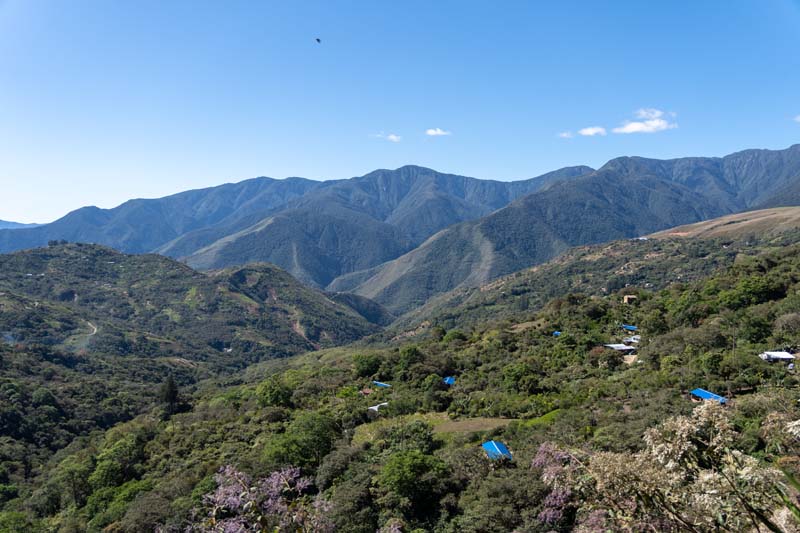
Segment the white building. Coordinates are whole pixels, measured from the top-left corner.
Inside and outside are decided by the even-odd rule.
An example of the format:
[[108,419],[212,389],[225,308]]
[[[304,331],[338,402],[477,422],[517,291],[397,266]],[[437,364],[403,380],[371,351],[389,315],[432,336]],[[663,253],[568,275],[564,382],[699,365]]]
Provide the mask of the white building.
[[795,360],[795,356],[785,351],[765,351],[758,356],[765,361],[770,362],[792,362]]

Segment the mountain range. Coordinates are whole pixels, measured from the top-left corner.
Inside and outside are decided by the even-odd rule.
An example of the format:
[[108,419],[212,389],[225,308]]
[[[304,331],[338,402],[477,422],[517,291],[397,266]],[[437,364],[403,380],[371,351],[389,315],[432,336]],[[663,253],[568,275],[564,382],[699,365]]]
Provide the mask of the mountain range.
[[0,230],[5,229],[12,229],[29,228],[36,227],[38,224],[27,224],[14,222],[10,221],[0,220]]
[[539,189],[554,181],[576,177],[591,171],[588,167],[567,168],[529,180],[516,182],[490,181],[438,173],[421,167],[407,166],[393,171],[381,170],[350,180],[318,182],[297,178],[281,180],[261,178],[149,200],[131,200],[113,209],[81,208],[48,225],[19,232],[0,231],[0,252],[43,246],[52,239],[103,244],[128,253],[156,252],[185,260],[192,266],[209,269],[260,261],[272,262],[287,269],[296,277],[309,284],[324,287],[337,276],[377,265],[410,250],[435,232],[455,223],[480,217],[506,205],[519,196]]
[[331,290],[350,291],[372,298],[399,315],[423,304],[434,295],[462,286],[472,286],[547,260],[573,246],[647,234],[661,229],[755,208],[785,204],[792,191],[800,191],[800,144],[783,151],[748,150],[720,158],[686,158],[667,161],[632,157],[614,159],[596,171],[569,181],[556,181],[485,217],[455,225],[435,235],[411,252],[375,268],[341,277],[329,286]]
[[407,166],[394,170],[378,170],[353,179],[319,182],[298,178],[279,180],[261,178],[149,200],[132,200],[113,209],[81,208],[46,226],[0,231],[0,252],[36,247],[53,240],[95,242],[130,253],[154,252],[176,258],[199,270],[211,270],[254,262],[273,262],[310,286],[370,297],[397,315],[423,304],[432,296],[459,287],[475,285],[546,260],[573,246],[647,234],[670,227],[751,209],[791,204],[800,199],[800,144],[784,150],[747,150],[723,157],[694,157],[666,160],[631,157],[615,158],[596,170],[585,166],[569,167],[524,181],[500,182],[439,173],[427,168]]

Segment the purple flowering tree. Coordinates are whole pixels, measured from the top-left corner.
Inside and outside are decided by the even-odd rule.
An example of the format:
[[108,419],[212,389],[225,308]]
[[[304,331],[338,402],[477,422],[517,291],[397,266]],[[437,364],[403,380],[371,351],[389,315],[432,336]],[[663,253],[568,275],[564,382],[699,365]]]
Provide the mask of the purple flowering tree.
[[313,485],[309,478],[302,476],[298,467],[288,467],[274,472],[265,478],[255,480],[229,465],[221,468],[215,476],[217,488],[203,498],[204,506],[197,521],[187,528],[186,533],[263,533],[267,532],[294,533],[316,532],[325,533],[334,531],[334,527],[327,517],[331,505],[319,496],[315,497],[308,494]]

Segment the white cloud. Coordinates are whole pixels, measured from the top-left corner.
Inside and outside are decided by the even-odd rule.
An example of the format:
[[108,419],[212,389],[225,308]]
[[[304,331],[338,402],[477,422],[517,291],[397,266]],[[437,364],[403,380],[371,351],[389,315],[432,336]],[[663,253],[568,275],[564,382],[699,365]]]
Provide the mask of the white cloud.
[[663,111],[653,108],[641,108],[634,112],[635,116],[639,119],[656,119],[660,118],[664,115]]
[[[643,108],[634,112],[635,117],[640,120],[624,122],[620,127],[613,128],[612,132],[620,134],[643,133],[653,133],[670,129],[674,129],[678,127],[677,123],[670,121],[664,118],[666,112],[653,108]],[[670,113],[671,118],[676,115],[674,113]]]
[[796,115],[798,116],[795,116],[793,120],[796,122],[800,123],[800,115]]
[[401,142],[402,138],[401,136],[393,133],[385,134],[382,132],[377,134],[371,135],[372,137],[386,140],[393,143],[397,143]]
[[565,131],[557,134],[558,137],[564,139],[569,139],[573,137],[573,133],[570,131]]
[[594,136],[599,135],[604,136],[608,133],[604,127],[596,126],[591,127],[586,127],[578,130],[578,134],[584,136]]
[[425,131],[426,136],[447,136],[451,135],[451,132],[449,131],[444,130],[440,128],[430,128]]

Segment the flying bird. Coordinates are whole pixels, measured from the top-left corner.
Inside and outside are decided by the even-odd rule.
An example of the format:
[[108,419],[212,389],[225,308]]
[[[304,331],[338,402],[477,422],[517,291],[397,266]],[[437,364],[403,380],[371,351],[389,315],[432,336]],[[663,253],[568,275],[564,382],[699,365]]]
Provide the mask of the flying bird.
[[321,43],[321,39],[319,38],[317,38],[315,39],[317,43]]

